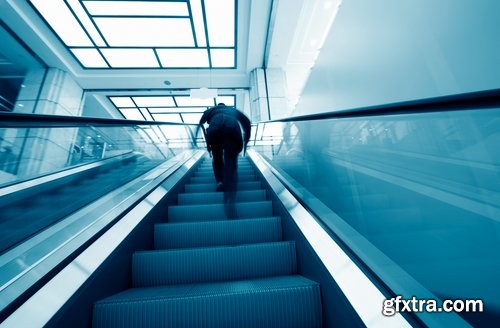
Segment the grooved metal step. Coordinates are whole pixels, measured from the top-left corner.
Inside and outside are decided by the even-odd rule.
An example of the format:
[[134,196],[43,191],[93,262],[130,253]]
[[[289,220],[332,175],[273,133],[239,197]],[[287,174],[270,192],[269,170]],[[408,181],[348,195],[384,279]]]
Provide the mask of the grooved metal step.
[[[185,187],[185,192],[189,193],[193,192],[215,192],[216,187],[216,183],[207,183],[205,184],[187,184]],[[251,190],[260,189],[261,187],[261,182],[259,181],[252,181],[250,182],[239,182],[237,186],[239,191],[240,190]]]
[[209,247],[173,250],[161,250],[134,252],[132,262],[132,281],[134,287],[141,287],[205,282],[238,280],[270,276],[288,275],[296,273],[296,257],[295,242],[291,241],[282,242],[264,243],[234,246]]
[[[226,211],[225,204],[207,204],[203,205],[184,205],[170,206],[168,209],[168,222],[190,222],[197,221],[220,220],[227,218],[225,212]],[[261,201],[259,202],[242,202],[233,204],[238,218],[242,218],[263,217],[272,216],[272,201]]]
[[[190,178],[190,183],[194,184],[211,183],[215,183],[215,181],[216,181],[214,176],[208,177],[201,177],[195,176]],[[238,181],[241,182],[256,181],[256,179],[254,175],[238,175]]]
[[[219,204],[223,203],[224,194],[221,192],[201,192],[197,193],[182,193],[178,194],[178,205],[186,205],[209,204]],[[235,201],[237,202],[241,202],[262,201],[266,200],[266,191],[262,189],[255,190],[249,190],[237,191]]]
[[281,218],[278,217],[233,220],[180,223],[155,224],[154,233],[155,249],[168,249],[198,247],[239,245],[244,244],[260,243],[280,241],[282,239]]
[[134,328],[139,327],[162,328],[193,327],[220,328],[266,328],[277,327],[300,328],[306,327],[313,328],[322,326],[320,287],[318,283],[297,275],[248,280],[186,285],[131,289],[97,302],[94,307],[93,328]]

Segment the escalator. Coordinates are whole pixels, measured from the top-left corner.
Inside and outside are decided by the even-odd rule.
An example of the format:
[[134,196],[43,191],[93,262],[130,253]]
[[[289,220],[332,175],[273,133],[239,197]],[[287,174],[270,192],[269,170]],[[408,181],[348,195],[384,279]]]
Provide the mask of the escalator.
[[322,327],[322,314],[320,288],[319,284],[298,274],[295,241],[283,240],[280,216],[273,216],[272,202],[266,199],[266,194],[251,164],[245,159],[239,159],[239,188],[235,204],[235,217],[227,217],[225,206],[233,206],[223,203],[223,192],[215,192],[216,186],[209,159],[204,161],[185,186],[184,192],[178,194],[178,204],[169,207],[164,223],[156,224],[154,230],[154,249],[135,252],[132,259],[132,288],[99,301],[94,306],[93,327],[318,327]]

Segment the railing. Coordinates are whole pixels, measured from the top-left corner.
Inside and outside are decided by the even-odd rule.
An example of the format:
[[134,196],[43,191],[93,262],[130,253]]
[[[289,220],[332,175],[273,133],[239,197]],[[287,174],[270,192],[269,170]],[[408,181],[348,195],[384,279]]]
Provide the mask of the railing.
[[4,113],[0,113],[0,187],[56,172],[79,165],[98,161],[115,156],[133,152],[154,160],[167,159],[175,155],[179,150],[194,147],[194,132],[197,125],[187,124],[171,123],[77,117]]
[[[414,296],[422,298],[436,298],[439,304],[446,299],[482,299],[485,313],[473,312],[453,313],[474,326],[487,326],[492,324],[489,318],[500,316],[500,302],[496,292],[500,287],[497,274],[500,270],[500,259],[497,254],[500,244],[500,90],[482,92],[335,112],[307,115],[257,123],[252,140],[255,149],[266,156],[269,162],[307,195],[306,205],[316,213],[322,224],[345,245],[347,249],[394,294],[410,299]],[[416,315],[426,325],[439,325],[448,314],[422,312]]]

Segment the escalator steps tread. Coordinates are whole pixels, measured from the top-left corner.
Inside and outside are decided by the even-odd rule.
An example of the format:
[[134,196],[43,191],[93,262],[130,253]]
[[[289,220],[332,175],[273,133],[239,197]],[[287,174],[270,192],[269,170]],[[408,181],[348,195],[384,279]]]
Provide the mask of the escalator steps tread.
[[167,285],[229,280],[237,280],[269,276],[278,276],[296,273],[296,257],[295,242],[291,241],[264,243],[233,246],[226,246],[168,250],[142,251],[134,253],[132,262],[133,274],[133,287],[140,287]]
[[195,284],[131,289],[98,302],[94,305],[93,328],[105,327],[239,327],[321,327],[322,323],[320,288],[318,284],[301,276],[290,275],[283,276],[237,281]]
[[155,249],[165,249],[214,246],[247,244],[254,243],[280,241],[282,237],[281,221],[280,217],[269,217],[267,218],[259,218],[235,220],[213,221],[182,223],[177,223],[159,224],[155,225],[154,235]]

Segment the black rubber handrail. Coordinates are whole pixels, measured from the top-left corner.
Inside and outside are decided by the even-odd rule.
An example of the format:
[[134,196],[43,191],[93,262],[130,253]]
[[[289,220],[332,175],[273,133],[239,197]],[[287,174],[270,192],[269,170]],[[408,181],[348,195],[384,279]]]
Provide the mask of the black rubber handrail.
[[316,120],[349,118],[411,114],[418,114],[436,112],[483,109],[492,108],[500,108],[500,89],[468,93],[456,95],[431,98],[365,107],[343,110],[314,114],[304,115],[279,119],[258,122],[257,124],[280,122],[290,122]]
[[0,112],[0,127],[20,126],[41,127],[45,126],[52,127],[75,126],[89,125],[100,126],[131,126],[142,125],[171,125],[192,126],[196,126],[196,124],[179,123],[158,121],[148,121],[121,119],[74,116],[48,115],[32,114],[8,113]]

